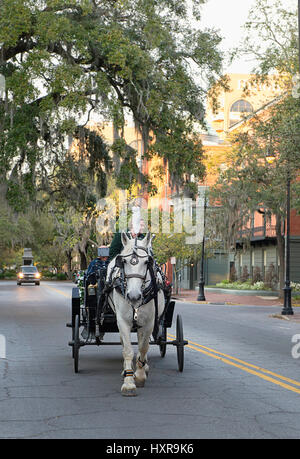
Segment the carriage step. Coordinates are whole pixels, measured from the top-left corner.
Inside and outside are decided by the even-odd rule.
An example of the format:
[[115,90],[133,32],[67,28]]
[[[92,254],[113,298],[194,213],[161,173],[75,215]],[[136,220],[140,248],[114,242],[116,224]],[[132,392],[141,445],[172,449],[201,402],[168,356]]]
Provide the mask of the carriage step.
[[72,328],[72,323],[66,323],[66,327],[68,328]]
[[183,341],[173,340],[174,341],[170,341],[165,344],[171,344],[175,346],[182,345],[188,345],[188,341],[184,340]]

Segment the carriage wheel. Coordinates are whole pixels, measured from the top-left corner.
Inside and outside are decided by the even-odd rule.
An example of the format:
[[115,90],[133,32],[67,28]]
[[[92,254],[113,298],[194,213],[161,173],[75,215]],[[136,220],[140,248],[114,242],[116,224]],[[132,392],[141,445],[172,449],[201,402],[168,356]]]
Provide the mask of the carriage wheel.
[[183,331],[182,320],[180,315],[177,315],[176,330],[176,337],[177,345],[176,343],[177,351],[178,368],[181,373],[183,371],[184,363],[184,346]]
[[167,345],[166,343],[167,339],[167,334],[166,327],[163,327],[162,334],[162,339],[163,343],[159,344],[160,354],[162,358],[165,357]]
[[77,315],[76,314],[75,321],[74,335],[73,342],[73,351],[74,365],[74,369],[75,373],[78,373],[79,352],[80,345],[79,332],[79,316]]
[[74,331],[75,329],[76,328],[72,327],[72,343],[73,341],[72,350],[72,357],[74,360],[74,339],[75,335]]

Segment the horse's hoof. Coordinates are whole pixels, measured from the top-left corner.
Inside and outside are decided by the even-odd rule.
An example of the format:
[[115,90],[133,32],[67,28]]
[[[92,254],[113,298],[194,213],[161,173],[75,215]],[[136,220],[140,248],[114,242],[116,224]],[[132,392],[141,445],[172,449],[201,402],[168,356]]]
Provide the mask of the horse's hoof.
[[136,389],[122,389],[121,392],[123,396],[129,397],[133,397],[137,395]]
[[145,386],[145,380],[135,380],[136,387],[139,387],[140,388]]

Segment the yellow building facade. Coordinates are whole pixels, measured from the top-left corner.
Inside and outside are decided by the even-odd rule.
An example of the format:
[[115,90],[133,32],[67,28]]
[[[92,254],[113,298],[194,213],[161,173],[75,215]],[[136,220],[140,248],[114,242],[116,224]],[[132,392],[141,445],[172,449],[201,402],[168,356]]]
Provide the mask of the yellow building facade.
[[222,91],[218,99],[219,107],[217,114],[213,112],[211,104],[208,102],[206,117],[208,121],[217,133],[221,140],[225,140],[230,127],[242,120],[246,116],[256,111],[264,105],[276,97],[281,91],[275,76],[268,79],[268,82],[262,83],[254,82],[255,74],[227,74],[229,91]]

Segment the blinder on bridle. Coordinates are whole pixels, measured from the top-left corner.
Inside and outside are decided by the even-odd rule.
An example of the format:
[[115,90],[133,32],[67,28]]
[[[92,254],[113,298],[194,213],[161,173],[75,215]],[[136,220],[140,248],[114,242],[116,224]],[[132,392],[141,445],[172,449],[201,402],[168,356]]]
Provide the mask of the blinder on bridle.
[[[135,240],[135,244],[132,253],[131,253],[127,255],[117,255],[115,263],[115,267],[119,268],[120,269],[124,269],[124,259],[130,257],[129,263],[134,266],[139,263],[139,258],[144,258],[148,257],[148,265],[153,265],[153,257],[147,249],[143,247],[137,245],[137,240]],[[129,275],[124,275],[124,278],[140,278],[144,279],[144,277],[139,274],[131,274]],[[143,255],[138,255],[137,250],[142,250],[147,254]]]

